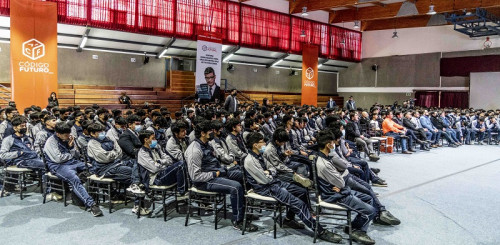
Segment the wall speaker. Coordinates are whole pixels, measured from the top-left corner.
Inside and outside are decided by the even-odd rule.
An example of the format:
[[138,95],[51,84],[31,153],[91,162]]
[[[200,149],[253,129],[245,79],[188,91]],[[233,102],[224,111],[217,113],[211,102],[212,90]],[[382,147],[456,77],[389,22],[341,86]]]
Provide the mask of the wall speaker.
[[375,64],[371,66],[371,68],[373,71],[377,71],[378,70],[378,66],[379,65]]

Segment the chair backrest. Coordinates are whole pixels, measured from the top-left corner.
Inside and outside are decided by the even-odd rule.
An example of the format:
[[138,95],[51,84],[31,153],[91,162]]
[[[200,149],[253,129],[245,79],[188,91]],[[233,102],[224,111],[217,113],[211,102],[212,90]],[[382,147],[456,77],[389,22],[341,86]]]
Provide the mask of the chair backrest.
[[[243,185],[245,193],[248,193],[247,186],[248,182],[247,181],[246,171],[245,170],[244,163],[241,163],[239,166],[241,166],[241,168],[243,179]],[[244,160],[242,161],[244,162]],[[248,158],[248,155],[247,156]]]
[[319,157],[318,155],[314,155],[314,158],[312,162],[313,181],[314,185],[314,189],[315,195],[317,199],[317,201],[319,201],[320,193],[320,189],[318,183],[317,166],[316,167],[317,161]]

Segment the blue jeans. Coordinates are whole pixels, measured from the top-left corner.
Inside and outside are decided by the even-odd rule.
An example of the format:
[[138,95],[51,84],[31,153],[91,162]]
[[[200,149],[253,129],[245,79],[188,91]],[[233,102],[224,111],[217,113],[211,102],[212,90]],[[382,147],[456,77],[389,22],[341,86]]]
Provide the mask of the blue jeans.
[[87,169],[86,168],[85,163],[73,159],[63,164],[53,164],[49,165],[49,170],[53,173],[59,178],[65,182],[69,184],[73,191],[80,200],[84,203],[86,207],[91,207],[94,203],[94,201],[87,192],[77,174]]
[[382,205],[375,193],[369,184],[361,179],[351,174],[349,174],[344,178],[345,180],[346,186],[349,186],[353,191],[357,191],[370,196],[373,200],[373,206],[377,211],[377,213],[386,210],[384,205]]
[[393,137],[395,141],[399,139],[401,140],[402,150],[403,151],[407,151],[408,147],[407,149],[407,142],[406,138],[401,138],[399,134],[392,132],[387,132],[389,133],[384,134],[389,137]]
[[166,185],[164,186],[172,185],[176,183],[177,183],[177,188],[180,195],[182,195],[186,192],[185,183],[185,177],[184,173],[185,165],[184,161],[179,161],[169,166],[165,169],[159,172],[156,177],[154,181],[155,186],[156,185]]
[[196,187],[206,191],[221,193],[226,194],[230,194],[230,198],[232,209],[233,216],[232,219],[234,221],[243,221],[244,215],[244,189],[242,185],[242,176],[241,170],[234,168],[229,169],[226,177],[217,177],[207,182],[201,183],[194,183]]
[[476,139],[476,135],[478,137],[477,141],[479,142],[483,141],[485,136],[485,132],[476,131],[472,131],[471,133],[471,137],[473,140]]
[[350,167],[348,169],[349,173],[355,174],[356,175],[364,181],[368,183],[379,180],[380,179],[376,174],[372,172],[367,162],[358,158],[350,157],[348,157],[348,161],[349,161],[354,165],[360,166],[359,170],[358,168]]
[[41,159],[35,158],[34,159],[30,159],[22,160],[17,164],[18,167],[27,168],[34,170],[39,171],[45,172],[45,167],[44,163]]

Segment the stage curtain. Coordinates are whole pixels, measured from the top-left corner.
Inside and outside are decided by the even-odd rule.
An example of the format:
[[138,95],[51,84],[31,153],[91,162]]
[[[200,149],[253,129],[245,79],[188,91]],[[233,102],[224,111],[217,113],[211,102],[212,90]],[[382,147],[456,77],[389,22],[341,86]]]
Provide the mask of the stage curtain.
[[453,92],[449,91],[451,92],[441,92],[441,107],[445,107],[460,108],[464,109],[469,107],[469,93],[467,92]]
[[437,107],[439,103],[439,92],[435,91],[417,91],[415,94],[415,100],[416,98],[415,104],[416,106],[427,107]]

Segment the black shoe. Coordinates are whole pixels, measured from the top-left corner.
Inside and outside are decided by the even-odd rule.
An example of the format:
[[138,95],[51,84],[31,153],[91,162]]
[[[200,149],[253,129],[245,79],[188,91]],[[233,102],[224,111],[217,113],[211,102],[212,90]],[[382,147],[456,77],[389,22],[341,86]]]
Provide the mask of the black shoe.
[[[258,230],[258,227],[254,225],[249,222],[247,222],[245,227],[245,231],[248,232],[254,232]],[[243,221],[239,221],[241,222],[233,222],[233,227],[234,229],[242,231],[243,229],[244,224]]]
[[247,214],[247,220],[251,220],[253,221],[258,220],[261,218],[257,215],[253,214]]
[[291,219],[285,218],[283,222],[283,225],[293,229],[305,229],[305,225],[300,223],[294,219]]
[[425,146],[421,149],[425,151],[430,151],[430,148]]
[[398,225],[402,222],[400,220],[395,217],[388,211],[383,211],[379,214],[378,218],[380,221],[386,224],[391,225]]
[[98,217],[103,215],[103,213],[100,209],[98,205],[95,204],[91,206],[90,211],[94,217]]
[[351,236],[353,240],[359,243],[364,244],[370,245],[375,244],[375,241],[369,237],[366,233],[366,232],[361,231],[357,230],[352,232]]
[[340,243],[342,240],[342,236],[339,235],[339,234],[331,232],[327,230],[324,230],[320,235],[319,233],[319,238],[322,240],[333,243]]
[[376,181],[372,181],[372,186],[379,187],[387,187],[387,183],[385,181],[381,179],[377,179]]
[[414,149],[410,149],[407,151],[412,152],[416,152],[416,150]]
[[413,154],[411,152],[407,151],[402,151],[402,154]]
[[375,162],[379,160],[381,158],[375,154],[370,154],[369,156],[369,160],[373,162]]
[[376,168],[371,168],[372,171],[376,174],[380,173],[380,169]]

